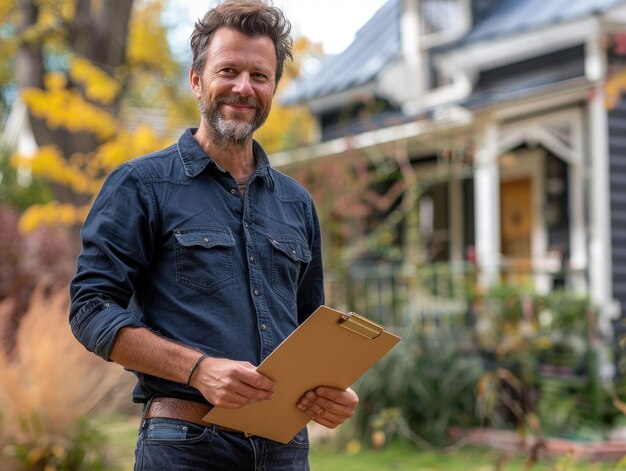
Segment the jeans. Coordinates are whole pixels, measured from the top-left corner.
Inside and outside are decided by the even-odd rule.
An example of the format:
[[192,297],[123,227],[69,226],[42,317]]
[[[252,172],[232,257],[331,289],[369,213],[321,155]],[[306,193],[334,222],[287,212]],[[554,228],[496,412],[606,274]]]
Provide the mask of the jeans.
[[176,419],[152,418],[142,422],[137,443],[135,471],[194,471],[203,470],[246,471],[309,471],[308,455],[309,451],[308,436],[306,428],[302,430],[286,445],[270,440],[258,437],[246,437],[240,433],[222,432],[215,426],[204,427],[188,422]]

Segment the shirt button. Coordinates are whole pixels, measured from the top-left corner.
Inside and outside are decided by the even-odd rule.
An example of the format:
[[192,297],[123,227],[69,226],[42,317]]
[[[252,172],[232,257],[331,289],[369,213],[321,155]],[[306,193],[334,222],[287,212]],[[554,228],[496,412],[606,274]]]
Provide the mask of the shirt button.
[[252,263],[255,259],[255,257],[254,256],[250,256],[249,258],[251,262],[252,260]]
[[254,294],[257,296],[261,295],[260,294],[260,291],[258,290],[254,290]]
[[204,242],[208,242],[209,240],[206,236],[204,239]]
[[267,326],[264,324],[261,325],[261,330],[264,331],[267,329]]
[[244,222],[244,227],[248,228],[247,227],[249,226],[247,222]]
[[231,189],[230,191],[232,195],[233,193],[233,195],[236,194],[236,190],[235,189]]

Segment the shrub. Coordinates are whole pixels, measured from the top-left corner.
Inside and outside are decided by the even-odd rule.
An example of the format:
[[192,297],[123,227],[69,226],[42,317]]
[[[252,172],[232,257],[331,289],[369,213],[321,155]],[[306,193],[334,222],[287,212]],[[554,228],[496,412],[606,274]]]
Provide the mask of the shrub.
[[132,376],[116,365],[108,364],[84,349],[72,336],[67,319],[69,301],[66,289],[48,294],[41,284],[33,294],[30,305],[17,331],[15,347],[11,355],[0,351],[0,408],[3,412],[0,424],[0,458],[5,464],[3,470],[15,469],[32,470],[87,470],[112,469],[106,465],[112,459],[97,428],[97,424],[112,414],[123,409],[128,400],[133,381]]
[[447,434],[450,427],[479,425],[475,414],[476,386],[483,372],[482,362],[478,355],[458,350],[457,338],[435,338],[414,326],[407,329],[402,342],[388,354],[356,384],[355,388],[359,394],[361,403],[353,424],[360,432],[362,439],[375,432],[383,431],[387,435],[398,435],[424,446],[442,446],[448,441]]
[[15,346],[15,334],[24,313],[27,309],[35,286],[44,280],[51,289],[64,289],[75,269],[75,261],[79,246],[79,240],[55,227],[43,226],[30,234],[21,234],[18,229],[19,215],[15,210],[5,206],[0,206],[0,301],[11,299],[2,305],[0,321],[3,327],[0,347],[10,352]]

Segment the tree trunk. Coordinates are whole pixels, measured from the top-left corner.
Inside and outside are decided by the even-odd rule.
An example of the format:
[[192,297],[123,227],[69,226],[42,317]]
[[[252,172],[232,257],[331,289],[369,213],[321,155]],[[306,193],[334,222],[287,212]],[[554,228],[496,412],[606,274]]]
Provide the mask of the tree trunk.
[[[133,0],[109,0],[98,2],[91,0],[76,0],[76,12],[74,21],[66,26],[66,31],[61,33],[68,39],[70,49],[78,55],[89,60],[97,67],[112,75],[125,64],[128,39],[128,32]],[[30,115],[30,122],[37,145],[54,145],[68,158],[76,152],[85,153],[94,151],[100,143],[94,134],[83,132],[73,133],[61,128],[50,130],[43,121]],[[41,39],[22,41],[17,56],[17,81],[20,89],[27,87],[43,88],[46,70],[43,52],[43,43]],[[22,33],[37,22],[39,8],[37,0],[19,0],[22,19],[18,33]],[[55,192],[59,201],[84,204],[89,196],[72,195],[71,191],[55,186]],[[99,107],[115,116],[119,115],[120,103],[119,97],[108,105]]]

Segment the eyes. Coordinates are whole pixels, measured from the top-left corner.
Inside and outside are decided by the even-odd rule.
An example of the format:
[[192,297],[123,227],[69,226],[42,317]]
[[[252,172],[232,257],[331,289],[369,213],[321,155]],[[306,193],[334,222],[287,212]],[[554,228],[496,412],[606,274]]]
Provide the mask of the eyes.
[[[222,77],[232,79],[230,78],[235,78],[240,74],[235,68],[231,67],[224,67],[218,71],[218,75]],[[255,71],[250,73],[250,77],[255,81],[262,82],[266,82],[270,80],[270,77],[266,73],[259,71]]]

